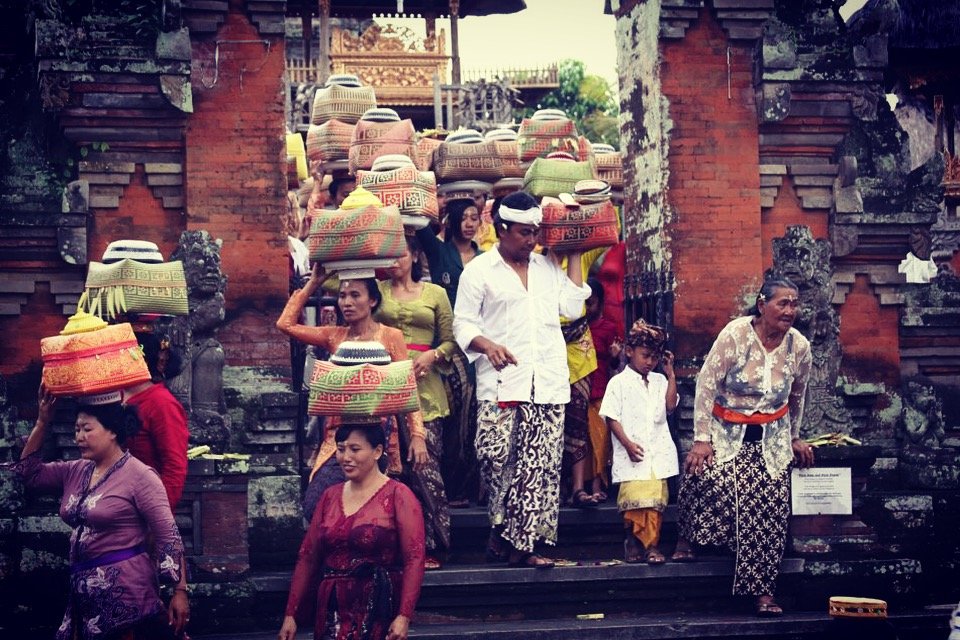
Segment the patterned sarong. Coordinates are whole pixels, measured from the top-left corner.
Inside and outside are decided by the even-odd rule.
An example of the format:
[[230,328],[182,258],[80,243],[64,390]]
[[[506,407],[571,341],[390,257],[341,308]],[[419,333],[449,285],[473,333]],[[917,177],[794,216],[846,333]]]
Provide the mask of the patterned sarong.
[[689,541],[706,546],[725,546],[734,552],[736,559],[733,595],[773,595],[785,546],[789,513],[789,468],[772,480],[764,464],[761,442],[744,442],[735,458],[725,463],[715,463],[699,476],[687,475],[682,480],[679,493],[680,534]]
[[525,402],[509,408],[500,408],[495,401],[479,401],[476,446],[482,480],[489,492],[488,509],[491,526],[503,526],[502,537],[521,552],[532,552],[537,541],[556,544],[559,506],[560,470],[563,446],[564,404],[537,404]]

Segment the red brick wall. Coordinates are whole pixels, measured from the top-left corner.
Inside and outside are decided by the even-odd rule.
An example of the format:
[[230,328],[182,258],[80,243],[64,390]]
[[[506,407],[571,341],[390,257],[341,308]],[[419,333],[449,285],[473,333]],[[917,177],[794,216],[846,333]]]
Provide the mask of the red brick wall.
[[679,41],[662,41],[662,91],[669,100],[672,123],[669,158],[669,201],[675,211],[668,229],[673,249],[673,268],[677,282],[674,315],[676,348],[680,357],[704,354],[731,314],[736,312],[738,295],[742,287],[762,277],[761,221],[760,217],[758,124],[752,78],[753,47],[731,42],[731,100],[727,95],[727,37],[709,11],[701,11],[700,17]]
[[40,370],[40,339],[50,336],[57,335],[67,322],[67,317],[63,315],[61,306],[56,303],[48,282],[38,282],[34,294],[28,297],[28,303],[22,307],[20,316],[0,316],[0,375],[6,377],[24,373],[32,363]]
[[120,239],[138,239],[150,241],[157,244],[165,258],[169,258],[177,246],[180,234],[185,229],[185,220],[182,211],[163,208],[161,201],[155,197],[147,184],[143,164],[138,164],[129,184],[125,187],[117,209],[99,209],[94,211],[92,217],[93,223],[90,231],[88,245],[88,254],[91,261],[99,261],[107,245],[112,241]]
[[860,381],[881,381],[893,385],[898,383],[900,374],[899,353],[899,312],[896,306],[881,306],[871,289],[868,275],[858,275],[840,310],[841,315],[840,340],[843,351],[841,372]]
[[[288,341],[272,327],[287,297],[288,281],[286,242],[281,223],[286,207],[284,95],[284,41],[269,35],[270,49],[259,42],[244,44],[221,43],[216,85],[208,89],[201,81],[212,82],[215,40],[260,40],[264,38],[248,20],[241,2],[233,0],[225,23],[214,38],[194,43],[194,112],[188,120],[186,170],[187,228],[198,230],[203,229],[223,241],[222,267],[229,279],[227,287],[227,321],[217,334],[225,349],[228,365],[289,365]],[[256,345],[244,340],[244,336],[253,331],[257,336]]]
[[762,258],[762,270],[770,269],[773,265],[773,247],[772,242],[774,238],[784,237],[788,226],[802,224],[810,227],[813,237],[817,239],[829,239],[828,220],[828,214],[826,210],[815,211],[805,210],[801,207],[801,203],[794,190],[792,180],[789,176],[785,175],[773,207],[763,212],[761,226]]

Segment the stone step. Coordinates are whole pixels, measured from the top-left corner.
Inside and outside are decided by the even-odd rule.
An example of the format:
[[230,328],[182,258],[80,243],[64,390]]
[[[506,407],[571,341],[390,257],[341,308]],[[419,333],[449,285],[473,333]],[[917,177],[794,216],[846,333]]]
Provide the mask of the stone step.
[[[789,612],[778,618],[761,619],[748,614],[725,613],[719,614],[672,614],[609,616],[599,619],[562,618],[546,620],[523,620],[459,624],[412,625],[409,637],[413,639],[434,640],[506,640],[521,637],[525,640],[649,640],[661,640],[679,638],[734,638],[777,639],[822,638],[832,624],[826,613],[822,612]],[[944,637],[952,606],[942,605],[891,614],[889,620],[900,640],[915,640]],[[275,640],[276,629],[262,632],[204,635],[192,635],[193,640]],[[313,633],[301,630],[296,640],[309,640]]]
[[[730,594],[733,575],[733,558],[705,557],[689,563],[667,563],[663,565],[627,564],[617,560],[596,562],[587,561],[571,566],[558,566],[551,569],[513,568],[501,564],[467,565],[452,565],[425,574],[417,610],[417,621],[422,624],[459,620],[465,623],[481,620],[497,620],[505,617],[528,619],[589,614],[619,615],[638,612],[719,611],[727,610],[736,603]],[[256,573],[251,578],[258,607],[267,618],[283,610],[290,579],[290,572]],[[803,559],[788,558],[782,562],[780,585],[785,603],[790,602],[790,580],[803,572]]]

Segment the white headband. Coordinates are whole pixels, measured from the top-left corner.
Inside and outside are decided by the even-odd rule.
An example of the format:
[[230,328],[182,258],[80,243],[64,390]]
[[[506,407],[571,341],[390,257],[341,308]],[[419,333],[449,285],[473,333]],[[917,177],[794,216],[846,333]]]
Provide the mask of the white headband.
[[498,210],[498,214],[501,219],[505,221],[513,222],[538,226],[540,225],[543,217],[542,210],[538,205],[525,210],[512,209],[501,204]]

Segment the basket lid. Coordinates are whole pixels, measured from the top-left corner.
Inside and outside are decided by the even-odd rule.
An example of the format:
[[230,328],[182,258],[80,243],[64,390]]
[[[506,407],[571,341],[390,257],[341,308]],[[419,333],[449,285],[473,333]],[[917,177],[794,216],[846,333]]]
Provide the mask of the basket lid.
[[569,119],[566,113],[560,109],[540,109],[535,112],[532,117],[533,120],[564,120]]
[[342,210],[348,210],[357,209],[369,206],[384,207],[382,201],[375,195],[361,186],[357,186],[346,198],[339,208]]
[[444,143],[471,144],[482,143],[484,139],[480,132],[472,129],[463,128],[450,133],[445,140]]
[[146,263],[162,263],[164,259],[157,245],[150,241],[130,239],[123,239],[110,242],[104,252],[101,261],[106,264],[114,263],[124,259],[130,259]]
[[68,318],[68,321],[64,329],[60,331],[60,335],[71,335],[99,330],[108,326],[108,323],[100,318],[85,311],[79,309],[76,313]]
[[594,153],[600,155],[610,154],[617,153],[613,146],[605,143],[591,143],[591,147]]
[[414,166],[414,161],[404,154],[386,154],[377,157],[374,161],[371,168],[372,171],[388,171],[407,166]]
[[516,141],[518,137],[517,132],[511,129],[501,128],[489,130],[484,136],[486,140],[501,141]]
[[385,365],[390,364],[392,360],[384,345],[375,341],[343,341],[330,358],[330,363],[340,366],[347,366],[364,364]]
[[356,88],[361,86],[358,76],[351,74],[331,74],[324,85],[328,87],[333,85]]
[[872,598],[844,596],[831,596],[829,600],[828,611],[830,616],[834,617],[857,618],[887,618],[887,605],[886,601]]
[[376,107],[367,109],[361,117],[361,120],[371,122],[400,122],[400,118],[398,114],[394,109],[379,107]]

